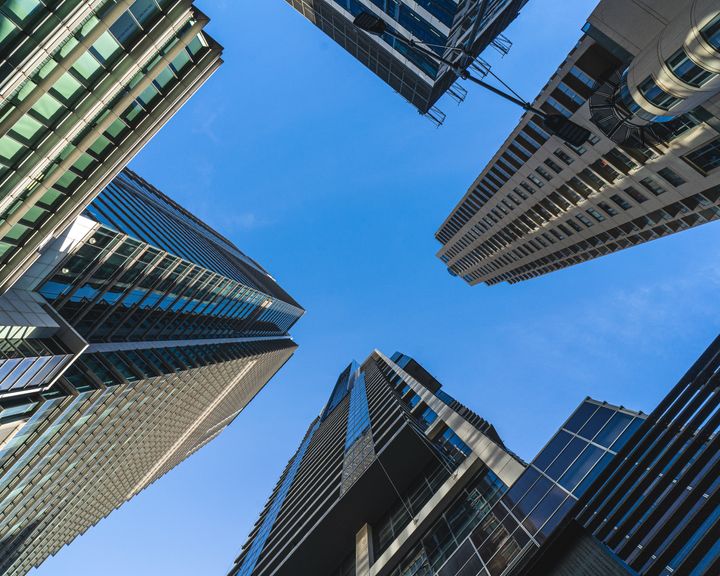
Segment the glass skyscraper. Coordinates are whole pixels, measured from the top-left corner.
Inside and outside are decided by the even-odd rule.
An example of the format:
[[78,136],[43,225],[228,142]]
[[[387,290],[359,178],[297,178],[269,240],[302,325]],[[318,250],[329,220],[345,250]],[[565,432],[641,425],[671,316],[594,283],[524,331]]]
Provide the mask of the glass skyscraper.
[[0,360],[0,574],[23,575],[221,433],[294,352],[296,346],[287,333],[304,311],[256,261],[131,171],[125,170],[92,202],[64,233],[44,246],[35,262],[0,298],[0,324],[3,336]]
[[720,478],[718,371],[720,367],[720,336],[650,415],[586,398],[528,465],[506,448],[493,426],[444,391],[438,381],[413,359],[398,352],[390,358],[375,350],[362,365],[351,364],[340,376],[321,415],[311,424],[299,449],[288,464],[229,576],[520,576],[714,576],[720,567]]
[[0,6],[0,289],[6,289],[29,268],[43,243],[60,234],[107,184],[221,64],[221,48],[203,31],[208,19],[187,0],[5,0]]
[[451,69],[409,47],[387,34],[377,37],[358,31],[352,24],[354,17],[363,11],[372,13],[384,19],[390,29],[429,45],[434,52],[456,62],[459,53],[450,49],[463,46],[472,57],[476,57],[497,38],[516,16],[528,0],[417,0],[287,0],[287,2],[323,31],[399,93],[422,113],[441,123],[444,115],[433,106],[445,92],[449,90],[462,100],[465,90],[457,86],[451,89],[457,77]]
[[340,375],[320,416],[311,423],[298,451],[290,461],[234,566],[230,576],[311,575],[343,576],[381,574],[447,574],[444,567],[471,532],[525,471],[526,465],[507,449],[493,426],[444,391],[440,383],[412,358],[399,353],[390,358],[376,350],[360,365],[352,362]]

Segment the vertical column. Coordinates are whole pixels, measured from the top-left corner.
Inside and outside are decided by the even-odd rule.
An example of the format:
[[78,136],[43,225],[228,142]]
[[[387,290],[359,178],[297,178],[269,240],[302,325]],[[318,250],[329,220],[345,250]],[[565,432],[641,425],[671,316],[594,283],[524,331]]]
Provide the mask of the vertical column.
[[369,576],[373,553],[372,546],[372,529],[369,524],[365,524],[358,532],[356,535],[356,576]]

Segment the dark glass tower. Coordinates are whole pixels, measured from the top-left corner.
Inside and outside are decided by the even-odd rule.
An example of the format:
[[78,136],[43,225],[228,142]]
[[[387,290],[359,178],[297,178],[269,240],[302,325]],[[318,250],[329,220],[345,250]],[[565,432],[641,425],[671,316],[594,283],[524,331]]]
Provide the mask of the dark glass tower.
[[262,267],[227,240],[129,170],[119,175],[58,239],[45,245],[34,265],[0,298],[0,323],[3,333],[0,362],[0,574],[22,575],[41,562],[221,433],[294,352],[296,346],[287,333],[304,311]]
[[528,0],[470,0],[459,2],[452,0],[287,0],[290,5],[300,12],[399,93],[422,113],[440,122],[445,116],[433,106],[448,89],[458,100],[464,98],[464,89],[457,85],[452,87],[457,77],[453,71],[386,34],[376,37],[358,31],[352,24],[354,17],[363,11],[372,13],[384,19],[390,29],[430,45],[439,55],[455,62],[458,53],[450,49],[462,46],[475,58],[493,42],[500,51],[507,51],[510,42],[500,34],[515,18]]

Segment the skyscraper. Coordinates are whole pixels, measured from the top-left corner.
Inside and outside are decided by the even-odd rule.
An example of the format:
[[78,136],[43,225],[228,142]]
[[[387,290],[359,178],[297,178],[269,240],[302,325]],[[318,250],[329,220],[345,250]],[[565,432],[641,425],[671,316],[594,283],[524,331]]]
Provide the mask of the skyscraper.
[[466,2],[447,0],[287,0],[290,4],[400,94],[423,114],[427,114],[440,123],[445,116],[433,106],[448,89],[460,100],[464,97],[464,89],[454,84],[457,76],[452,70],[386,34],[377,37],[361,32],[353,26],[353,20],[361,11],[370,12],[384,19],[390,29],[427,44],[438,54],[456,62],[459,54],[451,49],[462,46],[474,59],[494,41],[500,50],[507,50],[508,40],[500,35],[528,0],[470,0]]
[[[577,500],[642,422],[640,414],[587,399],[530,466],[525,464],[506,447],[492,425],[445,392],[438,381],[413,359],[398,352],[390,359],[377,350],[360,366],[353,363],[342,373],[321,416],[312,423],[296,455],[291,459],[234,567],[230,576],[253,576],[323,574],[332,576],[399,575],[499,575],[523,553],[535,552],[574,507]],[[562,452],[569,439],[573,446]]]
[[234,576],[328,575],[333,576],[620,576],[716,575],[720,566],[720,494],[718,432],[720,425],[719,383],[720,343],[719,336],[650,415],[586,398],[528,465],[512,454],[489,423],[447,394],[436,379],[414,360],[398,352],[390,359],[377,350],[360,366],[352,363],[341,375],[323,412],[311,425],[296,455],[291,459],[229,575]]
[[0,217],[0,291],[8,288],[34,262],[40,247],[52,237],[57,237],[143,146],[221,64],[221,48],[202,30],[209,20],[187,0],[110,0],[88,1],[11,0],[0,5]]
[[135,174],[127,170],[120,174],[57,239],[46,244],[37,260],[0,299],[0,323],[3,335],[0,365],[0,574],[23,575],[221,433],[289,358],[297,347],[287,333],[304,311],[262,267],[227,240]]
[[594,480],[574,508],[542,550],[523,565],[523,576],[577,576],[675,575],[713,576],[720,571],[720,534],[717,527],[720,514],[718,428],[720,417],[718,401],[718,371],[720,367],[720,336],[701,356],[643,423],[637,423],[631,440],[619,448],[618,453]]
[[544,131],[540,118],[527,112],[435,235],[443,245],[437,254],[451,273],[471,284],[515,283],[718,219],[720,210],[720,14],[715,0],[685,0],[644,5],[615,0],[602,0],[584,26],[584,35],[540,93],[533,105],[549,113],[559,113],[594,131],[590,140],[580,147],[571,146]]

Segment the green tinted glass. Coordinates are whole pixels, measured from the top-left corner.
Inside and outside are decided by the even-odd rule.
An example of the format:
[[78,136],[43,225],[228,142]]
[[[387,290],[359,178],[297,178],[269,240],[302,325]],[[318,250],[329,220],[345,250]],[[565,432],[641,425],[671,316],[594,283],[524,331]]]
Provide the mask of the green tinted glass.
[[26,114],[13,126],[12,130],[27,141],[32,141],[35,136],[43,129],[42,125],[27,114]]
[[56,115],[61,108],[61,104],[48,94],[44,94],[35,104],[32,109],[45,119],[50,120]]
[[7,161],[11,161],[23,148],[22,144],[13,139],[6,135],[0,138],[0,159]]
[[9,19],[4,16],[0,15],[0,44],[16,31],[17,29],[13,23]]
[[120,47],[119,45],[109,32],[104,32],[93,45],[93,47],[104,60],[106,62],[110,60],[114,55],[120,51]]
[[23,22],[41,8],[43,7],[42,3],[38,0],[5,0],[2,6],[6,10],[18,17]]
[[83,53],[78,59],[72,67],[82,78],[89,80],[100,69],[100,65],[97,60],[87,53]]
[[66,101],[70,101],[75,96],[82,86],[69,72],[67,72],[60,77],[53,87]]

